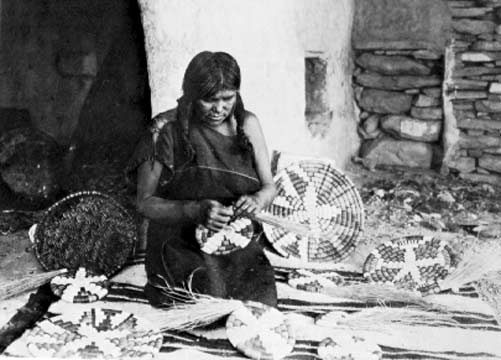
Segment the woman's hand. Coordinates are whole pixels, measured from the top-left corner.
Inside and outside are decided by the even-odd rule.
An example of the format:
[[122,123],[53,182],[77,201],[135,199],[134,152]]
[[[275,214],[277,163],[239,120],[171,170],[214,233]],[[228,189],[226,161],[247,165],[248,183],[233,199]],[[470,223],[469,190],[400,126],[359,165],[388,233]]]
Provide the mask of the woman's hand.
[[199,202],[200,207],[199,212],[199,222],[206,227],[211,230],[216,231],[222,230],[227,224],[233,216],[234,212],[231,207],[226,207],[217,201],[213,200],[203,200]]
[[260,212],[265,207],[265,203],[257,193],[252,195],[243,195],[235,202],[233,211],[234,211],[235,216],[251,216]]

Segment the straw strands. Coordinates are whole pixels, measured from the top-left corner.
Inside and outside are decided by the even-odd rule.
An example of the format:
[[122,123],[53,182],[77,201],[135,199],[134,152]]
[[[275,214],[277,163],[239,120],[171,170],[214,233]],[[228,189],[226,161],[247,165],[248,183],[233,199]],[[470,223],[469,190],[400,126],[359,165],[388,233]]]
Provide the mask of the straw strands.
[[392,285],[375,284],[367,283],[362,283],[360,284],[342,286],[324,287],[320,292],[327,295],[340,298],[345,298],[374,303],[382,305],[392,302],[399,302],[420,307],[424,309],[434,309],[442,307],[429,302],[419,292],[415,292],[408,290],[400,289]]
[[377,330],[384,326],[396,325],[415,326],[456,326],[459,324],[452,313],[428,311],[410,307],[404,308],[376,307],[378,308],[369,308],[350,314],[340,311],[336,311],[325,314],[316,320],[316,325],[331,327],[333,326],[357,330]]
[[191,290],[177,287],[172,287],[167,284],[164,286],[157,286],[162,292],[173,303],[165,303],[166,308],[161,317],[157,321],[156,325],[163,331],[170,330],[190,330],[209,325],[239,309],[245,306],[242,301],[229,299],[224,299],[202,294],[192,292]]
[[492,309],[498,323],[501,324],[501,271],[496,273],[490,273],[484,278],[474,283],[475,290],[478,292],[482,300],[486,302]]
[[[165,310],[157,322],[160,329],[165,330],[189,330],[209,325],[243,307],[243,302],[238,300],[216,298],[211,296],[192,292],[191,290],[166,285],[164,286],[157,286],[172,303],[165,303]],[[435,310],[444,308],[429,302],[419,295],[405,290],[400,290],[391,286],[385,286],[374,284],[360,284],[347,286],[324,288],[324,293],[338,297],[342,297],[365,301],[370,301],[382,304],[386,302],[400,302],[409,304],[417,307],[414,313],[407,312],[409,320],[412,316],[428,319],[440,317],[435,311],[426,318],[424,310]],[[384,318],[384,312],[391,308],[384,307],[381,311],[380,318]],[[372,314],[374,320],[377,314]],[[400,316],[395,313],[394,317]]]
[[497,241],[485,241],[487,242],[478,243],[472,246],[465,251],[461,259],[455,269],[451,271],[447,277],[438,281],[439,287],[443,290],[449,290],[447,289],[457,290],[462,286],[469,283],[480,280],[488,275],[489,273],[501,270],[501,263],[499,260],[501,257],[501,244]]
[[51,279],[59,275],[66,273],[68,271],[65,269],[60,269],[40,274],[30,275],[23,277],[23,278],[7,282],[1,285],[0,286],[0,300],[4,300],[13,297],[17,296],[23,293],[34,289],[46,283],[51,281]]

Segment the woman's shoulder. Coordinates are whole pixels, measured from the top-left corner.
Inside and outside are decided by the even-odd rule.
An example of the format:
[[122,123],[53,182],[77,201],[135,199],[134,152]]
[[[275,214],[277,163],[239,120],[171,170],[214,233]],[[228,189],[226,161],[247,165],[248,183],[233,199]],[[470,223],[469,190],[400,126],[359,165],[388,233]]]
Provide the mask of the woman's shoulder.
[[252,112],[247,110],[245,110],[243,116],[243,121],[242,123],[244,128],[252,128],[259,125],[259,120],[257,116]]
[[245,110],[244,114],[243,123],[243,127],[246,132],[250,132],[253,133],[259,129],[260,129],[260,123],[258,118],[253,112],[246,110]]
[[169,110],[162,112],[158,114],[152,119],[152,123],[150,127],[151,132],[156,133],[165,131],[169,131],[170,129],[175,123],[177,119],[177,107]]

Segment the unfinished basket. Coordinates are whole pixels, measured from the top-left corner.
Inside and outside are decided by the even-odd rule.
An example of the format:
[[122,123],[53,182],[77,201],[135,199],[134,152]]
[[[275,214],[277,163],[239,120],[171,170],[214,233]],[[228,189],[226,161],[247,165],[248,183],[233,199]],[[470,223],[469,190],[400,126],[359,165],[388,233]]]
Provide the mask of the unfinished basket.
[[450,249],[444,242],[437,238],[430,236],[422,236],[418,235],[395,239],[381,244],[375,248],[367,258],[364,264],[364,276],[370,281],[378,283],[391,283],[398,287],[413,290],[417,290],[423,293],[431,293],[440,291],[437,281],[445,278],[453,266],[453,256]]
[[362,201],[358,192],[353,183],[328,160],[318,159],[305,159],[289,165],[284,168],[276,175],[274,180],[278,190],[276,198],[266,212],[293,222],[308,225],[312,233],[319,236],[302,236],[279,227],[263,224],[265,233],[275,249],[283,256],[296,258],[309,262],[338,262],[344,259],[355,247],[364,222],[364,210]]
[[69,195],[52,205],[45,213],[41,221],[36,228],[34,236],[34,247],[36,256],[45,270],[52,270],[66,267],[71,273],[82,267],[95,274],[102,274],[110,276],[122,268],[133,251],[137,237],[137,232],[135,221],[125,208],[110,196],[94,191],[84,191]]
[[214,255],[224,255],[246,247],[255,236],[252,220],[245,218],[238,218],[235,220],[230,222],[225,229],[217,232],[209,229],[202,225],[197,226],[195,233],[195,236],[203,252]]

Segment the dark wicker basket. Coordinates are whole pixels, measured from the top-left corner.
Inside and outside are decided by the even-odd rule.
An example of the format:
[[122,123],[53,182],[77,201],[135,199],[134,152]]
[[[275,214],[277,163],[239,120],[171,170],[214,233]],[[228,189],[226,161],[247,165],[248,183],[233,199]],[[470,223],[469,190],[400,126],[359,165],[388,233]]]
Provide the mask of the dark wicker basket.
[[34,236],[36,256],[45,270],[50,270],[66,268],[73,272],[81,266],[97,274],[112,275],[122,268],[133,253],[137,238],[137,228],[133,217],[122,205],[108,195],[94,191],[82,191],[70,195],[62,199],[47,209],[36,229]]

